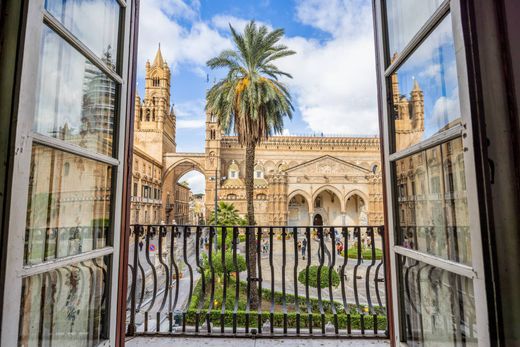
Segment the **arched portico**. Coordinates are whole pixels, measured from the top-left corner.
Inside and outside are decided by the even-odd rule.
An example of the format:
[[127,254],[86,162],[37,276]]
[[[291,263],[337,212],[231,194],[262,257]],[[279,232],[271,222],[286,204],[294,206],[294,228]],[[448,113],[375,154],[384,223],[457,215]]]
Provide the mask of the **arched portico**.
[[303,226],[308,225],[311,205],[312,200],[309,199],[309,195],[302,191],[300,192],[295,192],[289,196],[288,203],[288,225],[293,226]]
[[164,155],[165,164],[165,168],[162,179],[163,183],[163,188],[162,201],[164,208],[164,214],[161,218],[166,222],[173,222],[175,213],[176,189],[176,185],[180,178],[191,171],[197,171],[207,178],[206,172],[204,168],[204,163],[205,157],[202,155],[191,153],[173,153]]
[[347,194],[345,202],[345,225],[368,225],[368,211],[367,213],[368,206],[368,202],[361,192],[358,191]]
[[338,190],[336,189],[332,190],[325,187],[319,189],[317,193],[314,195],[312,212],[310,222],[314,225],[316,216],[320,215],[319,220],[325,225],[342,225],[343,221],[342,200]]

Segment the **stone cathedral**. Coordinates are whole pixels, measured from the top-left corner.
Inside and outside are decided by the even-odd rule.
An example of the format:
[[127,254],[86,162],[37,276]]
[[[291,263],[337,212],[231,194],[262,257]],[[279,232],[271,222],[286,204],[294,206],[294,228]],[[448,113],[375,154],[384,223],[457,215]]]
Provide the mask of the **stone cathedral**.
[[[254,205],[256,222],[260,225],[383,225],[382,181],[380,159],[380,145],[378,136],[275,136],[258,146],[256,152]],[[185,174],[194,170],[204,174],[206,183],[204,203],[207,217],[214,209],[215,193],[218,201],[230,202],[245,216],[246,210],[244,175],[245,171],[245,149],[239,145],[236,137],[225,135],[214,116],[206,115],[206,129],[205,150],[201,153],[177,153],[175,138],[175,115],[170,98],[170,70],[159,49],[153,62],[146,62],[146,75],[145,98],[136,97],[135,129],[134,174],[133,214],[138,203],[143,208],[142,194],[153,195],[149,223],[172,223],[176,216],[171,213],[172,205],[187,204],[186,200],[175,196],[179,186],[178,181]],[[409,100],[403,95],[396,102],[395,118],[399,119],[397,129],[403,142],[414,142],[424,132],[423,95],[417,83]],[[151,192],[143,193],[142,186],[150,187]],[[132,222],[142,222],[142,217],[136,216]],[[179,223],[192,223],[196,221],[174,220]]]

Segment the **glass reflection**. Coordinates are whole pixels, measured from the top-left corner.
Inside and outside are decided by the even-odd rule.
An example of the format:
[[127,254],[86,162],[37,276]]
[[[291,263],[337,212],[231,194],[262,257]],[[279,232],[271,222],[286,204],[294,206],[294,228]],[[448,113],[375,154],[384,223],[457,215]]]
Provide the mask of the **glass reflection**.
[[471,264],[471,250],[465,179],[465,170],[463,156],[463,146],[461,138],[459,138],[403,159],[396,162],[396,174],[399,210],[400,244],[405,247],[466,264]]
[[[101,58],[105,59],[107,55],[115,57],[118,44],[119,11],[120,7],[116,0],[45,0],[45,9],[91,50]],[[107,62],[107,66],[112,69],[115,69],[115,64]]]
[[[83,56],[47,27],[44,27],[39,77],[39,88],[34,130],[42,134],[60,139],[105,155],[112,155],[112,148],[114,124],[116,88],[115,83]],[[111,58],[107,55],[106,62],[111,65]]]
[[25,264],[36,264],[48,260],[77,254],[105,246],[109,225],[111,202],[111,167],[91,160],[39,145],[33,145],[30,174],[27,218]]
[[475,302],[472,280],[409,258],[399,257],[401,282],[403,287],[401,291],[404,301],[404,315],[406,327],[406,338],[408,346],[433,347],[478,346],[477,336]]
[[391,54],[399,54],[406,45],[426,22],[440,5],[443,0],[430,0],[426,1],[410,0],[386,0],[386,8],[388,27],[388,31],[389,47]]
[[460,112],[457,75],[454,46],[451,28],[451,16],[448,15],[396,72],[390,77],[392,100],[392,116],[394,120],[395,142],[395,150],[399,151],[418,143],[441,131],[445,130],[460,122]]
[[97,346],[104,339],[106,334],[103,330],[103,323],[106,312],[106,283],[107,267],[103,258],[95,259],[64,267],[46,273],[24,278],[22,284],[21,324],[20,329],[19,345],[27,347],[36,346],[62,346],[66,347]]

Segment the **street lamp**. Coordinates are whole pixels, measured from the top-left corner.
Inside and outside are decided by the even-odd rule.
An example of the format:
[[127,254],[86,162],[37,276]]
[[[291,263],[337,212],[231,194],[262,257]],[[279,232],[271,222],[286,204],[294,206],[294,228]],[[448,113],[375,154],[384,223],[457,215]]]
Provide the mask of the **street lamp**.
[[[218,216],[218,181],[219,183],[218,176],[218,169],[216,169],[215,172],[215,176],[210,177],[209,180],[211,181],[215,181],[215,186],[214,207],[214,220],[215,230],[216,232],[216,227],[218,224],[217,220]],[[217,250],[218,242],[217,243],[217,238],[214,238],[214,246],[215,250]],[[222,181],[226,179],[226,176],[223,176],[220,178]]]
[[[214,206],[214,225],[217,226],[218,222],[217,223],[218,217],[218,169],[216,169],[215,172],[215,176],[212,176],[208,179],[211,181],[215,181],[215,187]],[[223,176],[219,179],[222,181],[226,179],[228,177],[224,176]]]

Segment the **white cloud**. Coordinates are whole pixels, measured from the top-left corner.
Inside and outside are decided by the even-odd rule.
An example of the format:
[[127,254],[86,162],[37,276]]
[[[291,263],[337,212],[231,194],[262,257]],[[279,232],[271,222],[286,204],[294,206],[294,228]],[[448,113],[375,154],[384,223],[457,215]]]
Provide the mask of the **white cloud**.
[[432,128],[436,129],[444,126],[450,122],[460,117],[460,107],[458,95],[458,90],[456,89],[447,97],[444,96],[440,97],[435,101],[433,109],[433,116],[431,120],[432,124]]
[[184,175],[179,179],[179,182],[186,181],[187,181],[191,190],[193,194],[204,193],[205,193],[205,177],[200,173],[196,171],[191,171]]
[[303,118],[308,124],[312,131],[330,134],[334,133],[351,134],[373,134],[378,132],[377,117],[375,58],[370,4],[367,0],[362,2],[353,0],[335,1],[303,0],[297,8],[297,17],[301,22],[329,33],[332,38],[324,42],[297,37],[285,39],[285,43],[292,49],[296,51],[296,55],[285,58],[279,62],[280,67],[293,75],[293,80],[285,80],[293,94]]
[[[198,19],[199,1],[167,0],[147,0],[145,5],[141,6],[139,37],[139,66],[143,66],[147,59],[153,61],[159,43],[163,43],[161,49],[164,57],[174,72],[179,63],[183,63],[189,65],[204,66],[207,60],[214,56],[224,49],[232,47],[230,41],[217,31],[212,29],[208,24]],[[188,28],[180,25],[176,20],[183,19],[191,21],[192,25]],[[144,73],[143,69],[138,69],[141,77]]]
[[[211,22],[215,28],[229,32],[229,25],[231,24],[235,30],[239,32],[243,31],[245,27],[250,21],[245,19],[233,16],[227,15],[215,15],[211,20]],[[265,25],[268,29],[273,30],[272,26],[267,23],[259,21],[255,21],[259,25]]]
[[204,128],[205,126],[205,120],[203,119],[195,119],[187,120],[181,119],[183,120],[177,120],[177,121],[176,125],[177,129],[185,129]]
[[[374,50],[370,1],[364,0],[302,0],[296,4],[296,18],[302,23],[326,32],[330,34],[330,39],[322,42],[304,37],[286,37],[283,42],[298,54],[282,59],[277,62],[280,68],[292,74],[294,79],[285,81],[294,97],[295,103],[312,132],[355,134],[370,134],[377,133],[377,109]],[[141,7],[139,66],[143,66],[146,59],[153,60],[159,42],[163,42],[162,51],[165,58],[172,66],[174,72],[179,63],[185,65],[203,78],[206,61],[224,49],[232,47],[228,33],[228,22],[240,31],[249,20],[225,15],[216,15],[208,22],[201,21],[198,12],[197,3],[180,0],[147,0],[146,5]],[[178,120],[178,127],[196,127],[203,126],[203,120],[196,118]],[[179,17],[192,22],[189,27],[182,27],[177,21]],[[179,116],[183,111],[181,105],[176,106]]]
[[289,136],[290,134],[290,133],[289,129],[285,128],[284,130],[283,128],[282,135],[285,136]]

